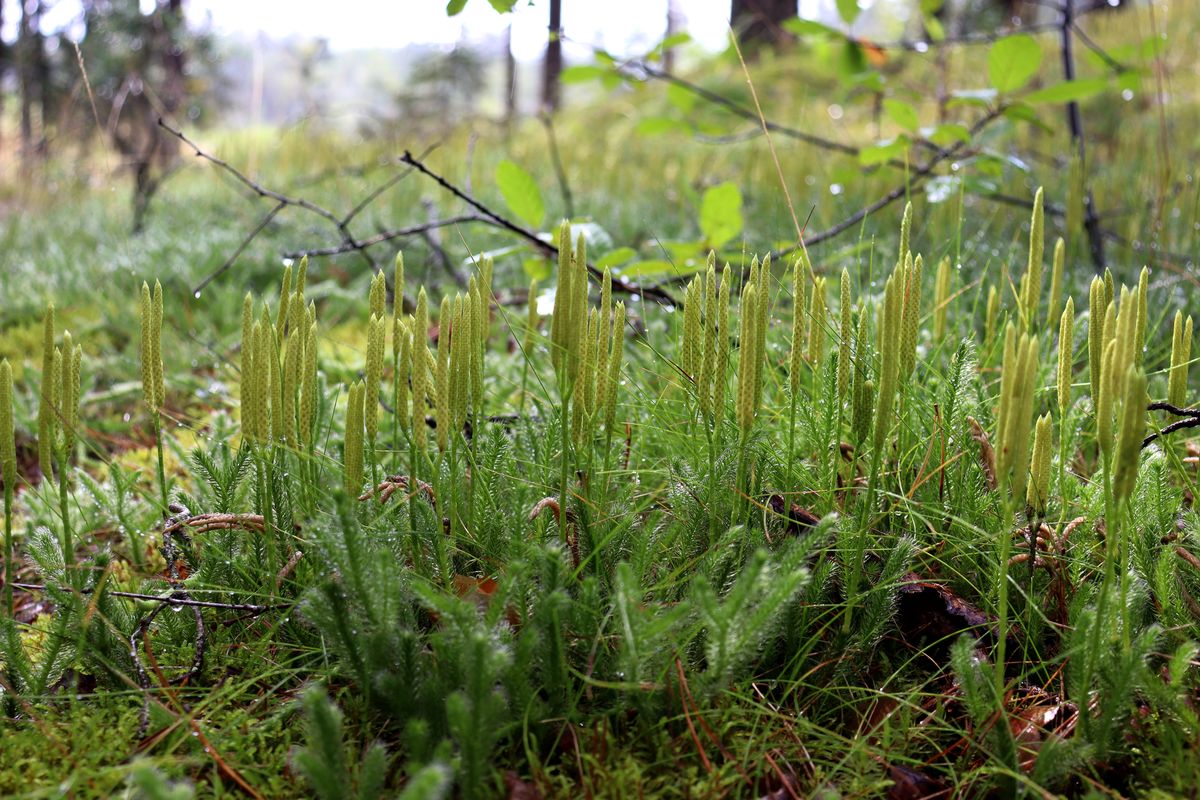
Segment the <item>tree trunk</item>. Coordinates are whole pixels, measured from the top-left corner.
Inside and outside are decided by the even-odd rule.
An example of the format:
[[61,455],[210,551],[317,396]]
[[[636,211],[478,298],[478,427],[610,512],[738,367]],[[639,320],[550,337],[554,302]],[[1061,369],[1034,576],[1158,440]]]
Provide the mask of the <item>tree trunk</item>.
[[505,78],[503,86],[505,94],[504,98],[505,122],[508,127],[516,120],[517,106],[517,91],[516,62],[512,50],[512,28],[510,24],[506,30],[505,41]]
[[542,105],[545,112],[549,113],[558,110],[560,103],[560,76],[563,67],[561,33],[561,0],[550,0],[549,37],[545,55],[543,78]]
[[798,14],[798,0],[731,0],[730,25],[737,34],[740,42],[746,49],[753,51],[761,46],[777,44],[785,40],[789,37],[782,27],[782,22]]
[[[666,28],[665,35],[666,39],[672,36],[680,29],[680,14],[677,0],[668,0],[667,5]],[[673,74],[675,70],[675,49],[671,47],[666,47],[663,53],[663,66],[666,73]]]
[[39,43],[35,34],[39,9],[37,0],[26,0],[19,4],[21,15],[18,28],[17,53],[18,88],[20,99],[20,144],[23,161],[27,162],[34,152],[33,139],[33,108],[36,97],[35,48]]

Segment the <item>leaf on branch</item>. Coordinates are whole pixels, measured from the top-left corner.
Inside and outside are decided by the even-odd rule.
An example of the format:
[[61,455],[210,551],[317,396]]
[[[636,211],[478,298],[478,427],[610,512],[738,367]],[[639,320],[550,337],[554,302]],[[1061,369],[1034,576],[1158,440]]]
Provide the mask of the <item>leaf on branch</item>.
[[531,175],[514,162],[505,159],[497,165],[495,176],[496,183],[510,210],[524,222],[535,228],[540,227],[545,215],[545,206],[540,190]]
[[742,194],[734,182],[724,182],[705,191],[701,204],[699,223],[701,231],[708,245],[713,248],[719,248],[742,233],[744,223],[741,211],[742,203]]
[[462,12],[465,7],[467,0],[449,0],[446,6],[446,15],[452,18]]
[[892,98],[888,98],[883,101],[884,109],[888,117],[899,126],[909,131],[915,131],[919,126],[918,113],[912,104]]
[[1078,79],[1061,82],[1032,92],[1022,98],[1025,103],[1032,104],[1053,104],[1066,103],[1081,100],[1096,94],[1105,90],[1109,84],[1106,79],[1097,78],[1093,79]]
[[857,0],[836,0],[837,9],[840,16],[848,25],[852,25],[860,13],[860,9]]
[[1025,33],[1000,39],[991,46],[988,53],[988,73],[991,84],[1001,93],[1008,93],[1020,89],[1038,72],[1042,59],[1042,51],[1035,39]]
[[574,84],[583,83],[594,80],[599,80],[614,73],[612,67],[593,64],[579,64],[565,68],[560,74],[560,81],[564,84]]
[[861,149],[858,155],[858,159],[861,166],[872,166],[887,162],[894,158],[902,157],[907,149],[909,142],[908,137],[900,136]]

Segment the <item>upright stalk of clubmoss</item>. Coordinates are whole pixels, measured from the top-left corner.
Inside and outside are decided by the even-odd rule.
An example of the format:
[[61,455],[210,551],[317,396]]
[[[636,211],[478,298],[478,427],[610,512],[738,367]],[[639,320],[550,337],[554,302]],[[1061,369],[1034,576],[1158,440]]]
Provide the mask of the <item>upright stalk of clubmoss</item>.
[[1193,321],[1190,315],[1184,320],[1182,311],[1177,311],[1174,320],[1171,356],[1168,383],[1167,402],[1180,407],[1186,405],[1187,384],[1193,329]]
[[935,304],[933,312],[934,316],[933,324],[934,328],[933,333],[935,340],[939,341],[944,338],[946,332],[948,307],[950,300],[950,294],[952,271],[950,256],[946,256],[938,263],[935,286]]
[[361,490],[363,482],[364,440],[364,410],[365,386],[361,380],[354,383],[349,390],[345,422],[345,434],[343,450],[344,486],[350,502],[355,502]]
[[379,425],[379,400],[384,356],[385,322],[382,316],[372,314],[368,323],[368,338],[365,367],[364,402],[364,421],[366,433],[366,453],[372,482],[376,481],[378,477],[377,473],[378,459],[376,449]]
[[13,582],[15,575],[13,559],[14,542],[13,519],[12,509],[16,478],[16,455],[15,448],[12,371],[8,360],[4,359],[0,364],[0,478],[3,482],[4,490],[4,515],[5,525],[4,566],[5,607],[10,620],[14,615]]
[[437,447],[439,451],[444,453],[449,443],[448,435],[451,424],[451,398],[449,382],[450,351],[452,332],[452,306],[449,296],[443,296],[440,307],[436,365],[434,375],[434,404],[435,410]]
[[284,330],[289,320],[290,306],[293,290],[293,269],[291,264],[287,264],[285,267],[281,284],[280,295],[280,303],[275,324],[280,332]]
[[319,403],[317,377],[317,327],[314,321],[307,326],[304,339],[303,358],[304,362],[301,371],[297,437],[299,445],[307,456],[305,460],[308,468],[304,471],[307,476],[306,500],[311,503],[316,485],[315,439],[316,435],[314,427]]
[[[1007,346],[1002,371],[1015,373],[1006,386],[1002,379],[1002,393],[999,416],[1002,423],[997,437],[1000,447],[997,457],[997,475],[1003,496],[1003,511],[999,528],[999,576],[997,609],[998,627],[996,654],[996,697],[1004,697],[1005,652],[1008,629],[1008,563],[1011,550],[1011,527],[1014,500],[1026,497],[1030,462],[1029,431],[1032,421],[1038,364],[1038,341],[1036,336],[1023,333],[1014,348]],[[1011,322],[1005,340],[1014,338]]]
[[874,392],[875,383],[869,378],[869,365],[868,316],[867,309],[864,304],[859,310],[856,331],[854,338],[854,366],[850,394],[851,400],[850,435],[857,454],[871,435]]
[[82,351],[80,346],[74,346],[69,331],[64,333],[61,355],[56,351],[56,366],[59,370],[58,387],[59,408],[58,413],[60,435],[56,444],[60,507],[63,528],[64,552],[70,567],[74,550],[72,530],[69,511],[70,461],[74,446],[79,417],[80,380]]
[[820,374],[823,366],[828,312],[826,302],[826,279],[821,277],[815,279],[810,302],[808,346],[807,356],[814,375],[814,393],[819,392],[820,380]]
[[996,287],[993,285],[988,287],[985,316],[985,324],[984,333],[985,341],[990,342],[994,339],[999,318],[1000,304],[1000,298],[998,293]]
[[697,284],[697,305],[703,305],[703,312],[697,314],[702,319],[700,340],[696,345],[698,352],[694,358],[697,362],[698,378],[697,386],[698,406],[701,421],[711,438],[714,415],[721,413],[714,410],[714,379],[717,374],[720,343],[718,339],[718,290],[715,274],[715,254],[710,252],[708,267],[705,274],[701,302],[701,290]]
[[141,352],[143,392],[146,404],[152,416],[157,454],[158,478],[162,508],[165,512],[168,506],[168,497],[161,429],[161,408],[165,398],[162,360],[161,355],[161,331],[163,312],[162,288],[157,280],[152,295],[148,285],[143,281],[141,296],[141,327],[142,331]]
[[[397,252],[394,265],[393,282],[393,301],[391,331],[391,340],[393,375],[393,399],[396,410],[393,416],[393,447],[398,453],[401,441],[400,431],[407,417],[399,410],[399,395],[401,388],[401,341],[407,337],[401,331],[401,327],[404,323],[404,300],[405,282],[404,261],[402,252]],[[407,392],[407,378],[404,378],[405,383],[404,387]]]
[[1150,272],[1148,267],[1144,266],[1140,272],[1138,286],[1136,291],[1137,313],[1134,329],[1135,338],[1134,347],[1134,362],[1140,366],[1143,362],[1145,343],[1146,327],[1148,323],[1148,293]]
[[[55,427],[57,419],[55,410],[56,402],[54,393],[55,377],[53,370],[55,342],[55,310],[52,303],[47,306],[43,322],[42,361],[41,381],[38,416],[38,454],[39,466],[44,477],[49,478],[53,475],[53,443]],[[147,313],[143,326],[148,326],[150,317]],[[143,369],[147,357],[143,354]]]
[[685,382],[690,382],[695,386],[697,400],[699,393],[699,378],[697,364],[703,351],[697,352],[698,346],[702,348],[703,342],[701,338],[701,314],[703,277],[697,275],[688,284],[684,293],[683,323],[681,332],[680,351],[680,367],[684,375]]
[[1088,342],[1089,370],[1090,389],[1093,405],[1097,404],[1100,393],[1100,383],[1102,367],[1103,351],[1105,346],[1103,324],[1108,305],[1105,295],[1104,281],[1099,277],[1094,277],[1091,283],[1089,293]]
[[802,261],[798,258],[793,262],[791,287],[793,300],[793,309],[790,342],[789,381],[789,410],[787,459],[785,463],[785,469],[789,477],[789,485],[794,453],[796,415],[801,375],[804,363],[803,352],[805,340],[804,319],[806,313],[803,302],[807,276],[802,269]]
[[520,394],[519,399],[518,416],[523,418],[527,394],[528,377],[539,325],[539,316],[537,308],[537,297],[538,283],[536,279],[531,279],[528,291],[527,304],[527,313],[522,344],[522,370]]
[[923,267],[923,259],[920,254],[913,258],[906,258],[903,281],[900,323],[900,345],[898,378],[905,386],[915,367],[917,341],[921,306],[921,282]]
[[1035,195],[1032,212],[1028,259],[1026,271],[1022,281],[1021,314],[1025,332],[1032,332],[1036,327],[1043,280],[1044,234],[1043,190],[1040,186]]
[[[423,286],[418,293],[412,325],[412,443],[414,448],[424,454],[427,444],[427,433],[426,412],[428,405],[430,366],[431,358],[428,347],[428,300]],[[415,458],[410,466],[414,480],[417,478],[417,465]]]
[[745,495],[740,506],[747,509],[749,495],[747,454],[750,435],[756,418],[759,399],[759,388],[756,384],[761,356],[758,346],[757,328],[759,317],[759,299],[755,282],[751,281],[743,289],[739,311],[740,317],[739,339],[740,345],[736,418],[740,436],[737,489]]
[[427,344],[428,332],[427,294],[422,286],[418,293],[411,329],[411,371],[412,423],[409,444],[410,496],[408,501],[413,564],[419,567],[423,562],[421,555],[422,550],[417,527],[417,513],[415,499],[418,495],[420,461],[426,450],[427,434],[426,417],[430,356]]
[[369,317],[374,316],[383,319],[386,313],[386,279],[381,269],[373,274],[369,290]]
[[1058,483],[1060,493],[1063,497],[1062,508],[1065,514],[1067,500],[1065,496],[1066,486],[1066,470],[1068,434],[1067,415],[1070,404],[1070,397],[1073,374],[1073,347],[1074,307],[1073,298],[1069,297],[1060,319],[1057,374],[1057,398],[1060,416],[1059,458]]
[[850,279],[847,268],[843,268],[840,279],[838,356],[837,361],[837,396],[840,407],[846,403],[851,386],[851,379],[853,367],[852,350],[854,327]]
[[1054,247],[1051,283],[1047,320],[1052,321],[1059,313],[1062,301],[1065,257],[1065,244],[1062,237],[1058,237]]

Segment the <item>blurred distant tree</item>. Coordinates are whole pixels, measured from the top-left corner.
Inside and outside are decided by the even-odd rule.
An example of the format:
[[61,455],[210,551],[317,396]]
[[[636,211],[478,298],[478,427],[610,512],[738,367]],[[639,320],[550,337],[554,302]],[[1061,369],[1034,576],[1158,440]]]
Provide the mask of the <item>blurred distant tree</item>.
[[486,65],[480,54],[466,46],[460,45],[445,53],[435,51],[414,66],[406,82],[406,88],[396,98],[398,115],[408,126],[422,121],[433,122],[440,128],[450,126],[475,113],[478,100],[486,85]]
[[730,25],[737,35],[739,41],[751,51],[762,45],[776,44],[791,38],[782,26],[784,21],[796,16],[798,12],[798,0],[731,0]]
[[[20,99],[20,129],[22,161],[27,164],[34,155],[44,152],[46,137],[45,131],[47,102],[45,82],[46,62],[43,38],[40,29],[41,16],[44,9],[42,0],[25,0],[19,4],[21,12],[18,28],[17,51],[18,86]],[[34,141],[35,113],[42,112],[40,136]]]
[[304,41],[290,51],[296,62],[300,83],[302,110],[303,116],[308,119],[317,119],[323,116],[324,109],[316,91],[316,73],[320,66],[332,59],[327,38],[318,38]]
[[[84,37],[78,43],[103,135],[120,154],[134,178],[133,223],[135,232],[141,229],[148,203],[176,163],[178,141],[158,127],[158,118],[197,120],[201,114],[206,85],[205,74],[212,63],[211,38],[189,30],[183,12],[183,0],[160,0],[144,11],[146,4],[121,0],[82,0]],[[59,50],[72,49],[65,40]]]

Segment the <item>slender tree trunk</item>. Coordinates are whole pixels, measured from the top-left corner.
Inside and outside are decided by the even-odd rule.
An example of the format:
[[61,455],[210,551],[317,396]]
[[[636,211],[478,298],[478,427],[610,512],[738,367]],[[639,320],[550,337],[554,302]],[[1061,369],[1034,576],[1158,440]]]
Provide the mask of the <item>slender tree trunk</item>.
[[[1087,234],[1092,262],[1097,273],[1102,273],[1105,268],[1104,242],[1091,188],[1087,186],[1086,174],[1088,169],[1080,109],[1078,103],[1072,100],[1067,105],[1067,120],[1072,141],[1077,150],[1085,174],[1084,183],[1086,188],[1084,200],[1085,208],[1084,228]],[[1074,22],[1074,8],[1075,0],[1065,0],[1060,31],[1061,35],[1061,53],[1064,77],[1068,82],[1075,79],[1072,27]]]
[[560,77],[563,66],[561,34],[561,0],[550,0],[549,34],[544,63],[542,100],[543,110],[548,113],[555,111],[559,108],[561,99]]
[[37,41],[34,34],[38,11],[38,0],[26,0],[19,4],[21,11],[18,31],[17,54],[18,87],[20,103],[20,143],[23,162],[28,162],[33,152],[33,106],[35,94],[34,49]]
[[787,35],[781,25],[784,21],[798,14],[798,0],[731,0],[730,25],[737,34],[740,42],[751,52],[763,45],[776,44],[786,39]]
[[[665,37],[671,37],[679,30],[680,24],[680,13],[677,0],[668,0],[667,5],[666,26]],[[664,71],[669,74],[673,74],[675,70],[675,48],[669,47],[663,51],[663,61]]]
[[517,88],[516,61],[512,49],[512,26],[508,25],[505,36],[505,78],[503,86],[505,94],[504,98],[505,120],[506,126],[511,126],[517,116]]

